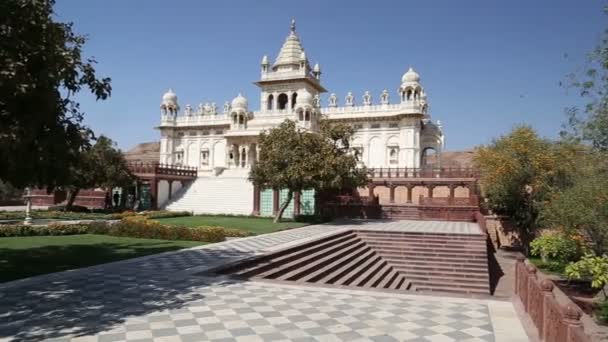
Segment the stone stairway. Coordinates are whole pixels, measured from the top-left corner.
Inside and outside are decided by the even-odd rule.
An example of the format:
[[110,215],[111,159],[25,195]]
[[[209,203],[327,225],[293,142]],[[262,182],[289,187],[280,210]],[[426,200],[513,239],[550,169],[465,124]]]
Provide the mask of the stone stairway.
[[485,235],[408,233],[371,231],[362,231],[357,233],[365,243],[376,250],[380,256],[386,260],[396,269],[406,275],[418,291],[435,291],[477,294],[490,294],[490,289],[486,240]]
[[218,176],[199,177],[182,192],[178,193],[164,208],[171,211],[189,211],[195,214],[227,214],[250,215],[253,208],[253,186],[245,177],[240,174],[222,174]]
[[480,235],[412,233],[352,230],[343,232],[221,269],[217,273],[234,275],[247,278],[252,277],[300,283],[307,283],[397,290],[453,292],[471,294],[490,294],[487,257],[485,246],[485,238]]
[[418,208],[414,206],[397,205],[385,204],[381,204],[382,212],[382,218],[390,219],[405,220],[415,220],[419,219],[419,215]]

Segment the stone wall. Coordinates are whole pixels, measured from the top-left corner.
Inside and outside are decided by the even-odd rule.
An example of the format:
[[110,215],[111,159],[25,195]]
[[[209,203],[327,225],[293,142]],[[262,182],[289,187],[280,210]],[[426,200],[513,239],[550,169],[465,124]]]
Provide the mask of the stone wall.
[[495,248],[508,247],[517,247],[521,246],[521,242],[515,226],[507,217],[496,215],[486,215],[486,226],[492,242]]

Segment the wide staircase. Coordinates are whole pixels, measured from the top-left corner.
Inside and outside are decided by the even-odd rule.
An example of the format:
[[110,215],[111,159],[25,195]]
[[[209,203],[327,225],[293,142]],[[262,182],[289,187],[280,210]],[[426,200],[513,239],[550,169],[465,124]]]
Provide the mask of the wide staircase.
[[253,185],[248,181],[246,177],[235,173],[227,173],[217,176],[199,177],[182,191],[175,194],[176,195],[164,208],[171,211],[188,211],[198,214],[231,214],[250,215],[253,208]]
[[419,214],[418,207],[409,205],[400,205],[382,204],[382,218],[401,220],[415,220],[419,219]]
[[411,233],[370,231],[347,231],[327,237],[217,270],[216,273],[229,274],[247,278],[251,277],[302,283],[313,283],[331,286],[343,286],[410,291],[429,291],[452,292],[470,294],[490,294],[487,255],[484,237],[480,235]]

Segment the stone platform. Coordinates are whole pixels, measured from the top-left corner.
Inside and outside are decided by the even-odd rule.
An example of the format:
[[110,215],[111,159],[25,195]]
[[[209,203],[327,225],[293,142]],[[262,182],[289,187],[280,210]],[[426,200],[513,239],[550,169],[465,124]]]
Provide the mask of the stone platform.
[[210,268],[316,239],[345,229],[394,230],[468,231],[476,235],[474,224],[441,222],[375,222],[357,221],[311,226],[265,235],[54,274],[42,276],[0,285],[0,340],[17,341],[254,341],[529,341],[510,302],[487,299],[456,298],[443,296],[427,296],[287,285],[196,275]]

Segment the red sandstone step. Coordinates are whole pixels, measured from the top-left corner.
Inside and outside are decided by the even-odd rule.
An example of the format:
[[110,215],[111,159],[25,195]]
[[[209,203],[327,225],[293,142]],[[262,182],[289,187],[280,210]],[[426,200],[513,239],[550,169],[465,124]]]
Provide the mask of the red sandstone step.
[[478,252],[487,253],[487,248],[483,247],[467,246],[436,245],[422,243],[418,244],[405,244],[385,242],[381,243],[367,241],[363,241],[369,246],[374,247],[378,249],[389,250],[422,250],[420,249],[438,251],[463,252],[471,252],[476,253]]
[[463,287],[484,289],[489,288],[489,280],[475,279],[463,278],[459,277],[443,276],[429,277],[431,276],[410,275],[406,275],[417,287],[418,288],[422,287],[425,285],[435,285],[446,286],[446,285],[459,287]]
[[405,232],[399,232],[391,233],[387,232],[367,231],[359,231],[355,234],[361,237],[374,237],[383,238],[406,239],[428,239],[444,241],[486,241],[486,236],[481,234],[443,234],[427,233]]
[[466,272],[437,270],[427,269],[429,270],[408,270],[392,266],[397,269],[408,277],[408,279],[414,280],[423,278],[430,279],[442,278],[443,277],[457,278],[468,281],[469,280],[489,280],[489,276],[486,272],[485,274],[481,273]]
[[418,243],[423,242],[428,243],[447,244],[470,245],[487,245],[486,240],[480,239],[453,239],[453,240],[441,237],[441,238],[424,237],[410,236],[377,236],[361,234],[355,234],[359,237],[367,241],[376,241],[380,242],[389,241],[396,241],[409,243],[410,242],[416,242]]
[[351,276],[357,271],[358,267],[366,261],[374,257],[375,255],[375,251],[369,248],[368,248],[366,253],[364,253],[352,260],[351,260],[341,268],[333,273],[320,280],[320,282],[326,283],[333,284],[343,279],[347,279]]
[[237,271],[241,273],[250,268],[260,268],[266,265],[270,265],[274,263],[312,253],[330,246],[340,243],[349,239],[354,239],[355,235],[350,232],[345,232],[323,238],[319,240],[307,243],[280,251],[276,252],[271,255],[258,258],[227,268],[221,270],[222,274],[231,273]]
[[[356,239],[353,243],[343,248],[341,247],[332,249],[330,253],[323,251],[324,256],[321,259],[314,255],[301,259],[294,260],[293,262],[275,268],[263,274],[260,274],[260,276],[273,279],[277,278],[293,280],[297,280],[301,277],[295,275],[309,274],[315,267],[324,265],[346,255],[362,250],[366,246],[360,240]],[[288,273],[290,277],[282,277]]]
[[401,250],[400,251],[376,250],[383,255],[389,255],[395,257],[409,258],[410,257],[424,257],[431,258],[450,259],[453,261],[461,261],[473,259],[484,260],[488,259],[486,254],[477,253],[468,255],[464,253],[452,253],[420,250],[415,251]]
[[337,285],[348,285],[363,274],[367,272],[370,268],[375,267],[375,265],[383,260],[374,252],[370,258],[359,265],[350,273],[348,277],[344,277],[334,283]]
[[414,271],[425,270],[441,271],[454,272],[461,272],[484,273],[488,273],[488,265],[486,264],[461,265],[457,264],[446,264],[428,263],[424,264],[418,263],[419,264],[414,264],[405,260],[402,261],[398,260],[389,260],[393,266],[403,270],[410,270]]
[[416,287],[416,291],[429,292],[439,292],[456,293],[463,294],[461,293],[472,294],[489,295],[490,293],[489,287],[488,289],[462,288],[464,287],[452,287],[451,285],[445,286],[421,285],[420,287]]
[[394,263],[407,263],[430,264],[434,264],[442,262],[448,263],[449,262],[453,265],[474,266],[483,267],[487,267],[487,259],[474,259],[460,258],[458,259],[452,258],[448,261],[442,257],[432,257],[417,255],[412,255],[408,256],[400,254],[396,255],[388,254],[380,252],[375,252],[380,256],[385,259]]
[[337,253],[344,249],[356,244],[361,243],[359,239],[352,237],[339,243],[328,246],[327,247],[305,256],[296,258],[292,255],[286,255],[279,259],[272,259],[268,262],[258,267],[254,266],[253,268],[243,270],[238,273],[245,276],[257,276],[264,277],[268,275],[273,274],[277,271],[281,271],[288,272],[292,270],[305,265],[317,259],[325,260],[325,258],[333,253]]
[[289,274],[279,279],[309,281],[315,282],[325,283],[326,277],[331,276],[333,272],[341,268],[369,251],[369,247],[364,247],[364,243],[360,243],[363,248],[354,248],[347,252],[335,257],[335,258],[319,265],[319,268],[311,267],[310,266],[299,270],[299,272],[289,275]]

